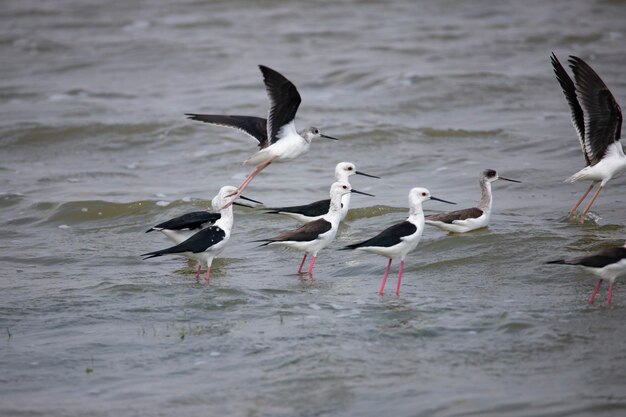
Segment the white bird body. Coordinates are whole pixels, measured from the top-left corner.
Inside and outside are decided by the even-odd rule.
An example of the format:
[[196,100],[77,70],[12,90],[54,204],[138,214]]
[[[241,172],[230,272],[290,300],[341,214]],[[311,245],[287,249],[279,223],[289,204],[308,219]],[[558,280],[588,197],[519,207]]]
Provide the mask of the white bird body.
[[600,182],[600,186],[604,187],[606,183],[626,169],[626,156],[619,141],[616,141],[607,146],[605,156],[599,162],[594,165],[589,165],[568,178],[565,182],[589,181]]
[[244,161],[244,165],[257,165],[269,160],[276,162],[281,162],[295,159],[309,150],[311,141],[306,139],[308,135],[303,131],[303,136],[296,131],[295,124],[292,120],[280,130],[277,136],[279,139],[265,148],[260,150]]

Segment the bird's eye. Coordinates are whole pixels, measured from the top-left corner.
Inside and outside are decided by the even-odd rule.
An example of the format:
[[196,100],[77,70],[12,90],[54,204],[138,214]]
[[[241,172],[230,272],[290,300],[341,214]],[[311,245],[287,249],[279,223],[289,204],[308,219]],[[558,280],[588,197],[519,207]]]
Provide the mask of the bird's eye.
[[316,134],[320,133],[319,132],[319,130],[317,129],[313,129],[313,133]]
[[427,193],[426,192],[422,192],[421,195],[425,197],[426,195],[427,197]]
[[351,166],[347,168],[350,172],[351,171],[353,170],[353,166],[352,168]]
[[342,188],[344,189],[344,190],[348,188],[345,184]]

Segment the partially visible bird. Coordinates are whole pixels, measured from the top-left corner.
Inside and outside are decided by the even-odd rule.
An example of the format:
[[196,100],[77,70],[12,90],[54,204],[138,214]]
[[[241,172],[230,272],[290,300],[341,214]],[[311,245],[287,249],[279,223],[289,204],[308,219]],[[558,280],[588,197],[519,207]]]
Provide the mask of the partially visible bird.
[[613,285],[615,280],[620,277],[626,276],[626,242],[623,246],[606,248],[588,256],[571,259],[565,259],[550,261],[546,263],[551,264],[579,265],[586,271],[598,277],[599,280],[588,300],[589,305],[593,303],[596,295],[605,279],[609,280],[609,285],[607,301],[607,305],[610,306],[613,298]]
[[[281,207],[267,208],[269,214],[284,214],[297,220],[304,223],[319,219],[329,211],[330,203],[330,199],[317,201],[306,205]],[[348,162],[341,162],[336,165],[335,172],[335,181],[349,183],[349,177],[353,175],[360,175],[379,179],[380,177],[368,174],[357,170],[355,164]],[[346,193],[341,200],[341,216],[340,220],[343,221],[347,215],[350,205],[351,193]]]
[[270,104],[268,119],[250,116],[233,115],[185,114],[190,119],[221,126],[235,128],[258,140],[260,150],[243,162],[247,165],[252,164],[256,166],[244,180],[233,194],[229,204],[238,196],[239,196],[255,176],[274,161],[285,161],[294,159],[308,151],[312,140],[318,137],[336,140],[336,138],[322,134],[318,128],[312,127],[297,132],[294,121],[296,113],[301,102],[301,98],[294,84],[278,72],[268,67],[260,65]]
[[[184,241],[199,231],[207,227],[212,225],[221,218],[220,212],[202,211],[189,212],[161,223],[147,230],[146,233],[153,231],[160,231],[171,240],[178,244]],[[260,202],[241,195],[239,198],[256,203],[263,204]],[[251,208],[251,206],[233,201],[233,205]],[[212,202],[212,208],[218,211],[221,207]],[[213,201],[219,198],[219,194],[214,197]]]
[[373,237],[365,241],[343,247],[344,250],[348,249],[363,250],[389,258],[389,261],[379,288],[379,295],[383,294],[393,258],[400,258],[400,263],[396,288],[396,295],[399,295],[404,264],[404,261],[409,252],[416,248],[420,240],[424,227],[424,216],[422,206],[423,202],[429,200],[436,200],[450,204],[454,203],[431,196],[429,190],[425,188],[417,187],[410,190],[409,195],[409,215],[406,221],[395,224]]
[[608,181],[626,169],[626,156],[619,141],[621,135],[622,115],[620,107],[606,85],[592,68],[584,60],[571,55],[568,61],[574,75],[574,82],[569,76],[557,58],[552,53],[551,60],[554,71],[564,93],[571,111],[571,119],[578,136],[586,163],[586,167],[576,173],[565,181],[574,182],[582,180],[592,182],[588,189],[569,211],[570,217],[593,188],[596,183],[600,181],[600,185],[590,201],[581,214],[581,223]]
[[350,193],[355,193],[367,195],[372,195],[352,189],[349,183],[343,182],[334,182],[330,189],[330,206],[328,212],[320,218],[314,221],[305,224],[294,230],[284,232],[272,238],[258,240],[254,242],[265,242],[260,246],[273,245],[282,245],[305,252],[305,253],[297,273],[302,273],[302,269],[308,255],[312,256],[308,269],[308,275],[312,276],[312,271],[318,252],[327,246],[332,242],[336,235],[340,221],[341,211],[341,200],[344,195]]
[[480,201],[476,207],[468,208],[450,212],[429,215],[425,217],[425,223],[446,231],[453,233],[463,233],[488,226],[490,219],[493,198],[492,196],[491,183],[497,180],[502,180],[519,183],[520,181],[509,179],[498,175],[495,170],[487,169],[482,172],[479,180],[482,196]]
[[198,261],[196,279],[199,279],[202,266],[206,266],[206,281],[208,284],[210,277],[211,265],[214,258],[222,252],[226,245],[230,237],[233,224],[233,210],[231,205],[226,206],[229,196],[236,191],[236,187],[230,186],[224,186],[212,201],[212,206],[219,209],[220,218],[215,221],[214,225],[206,227],[180,243],[174,246],[165,249],[147,253],[140,255],[147,259],[171,254],[178,255],[183,255]]

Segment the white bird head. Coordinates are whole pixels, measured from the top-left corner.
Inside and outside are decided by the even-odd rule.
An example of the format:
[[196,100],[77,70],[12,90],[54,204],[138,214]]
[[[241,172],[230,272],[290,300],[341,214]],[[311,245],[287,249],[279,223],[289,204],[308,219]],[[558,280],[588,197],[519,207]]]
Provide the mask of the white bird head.
[[237,192],[237,188],[233,186],[222,186],[217,195],[213,198],[211,203],[214,210],[221,210],[224,205],[230,200],[228,197]]
[[337,138],[330,136],[322,134],[320,130],[318,128],[314,127],[310,127],[305,129],[304,129],[301,134],[302,137],[309,143],[315,138],[321,137],[327,139],[338,140]]
[[356,190],[352,188],[348,182],[337,181],[331,185],[330,194],[331,200],[336,199],[340,199],[344,194],[354,193],[366,195],[374,197],[374,195]]
[[432,196],[429,190],[425,188],[419,187],[415,187],[410,190],[409,195],[409,205],[412,207],[416,207],[420,205],[425,201],[430,200],[434,200],[444,202],[450,204],[457,204],[452,202],[451,202]]
[[348,162],[341,162],[336,165],[335,172],[335,180],[342,182],[348,182],[348,177],[356,174],[374,178],[380,178],[380,177],[364,173],[357,170],[355,164]]

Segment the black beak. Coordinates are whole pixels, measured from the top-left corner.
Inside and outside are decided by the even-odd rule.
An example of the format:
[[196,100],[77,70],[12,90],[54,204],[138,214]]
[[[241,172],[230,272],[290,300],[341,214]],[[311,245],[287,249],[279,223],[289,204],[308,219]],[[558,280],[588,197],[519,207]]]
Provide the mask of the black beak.
[[339,139],[334,137],[322,134],[320,134],[320,137],[333,140],[339,140]]
[[233,202],[232,204],[238,206],[249,208],[254,208],[254,206],[250,205],[237,202]]
[[263,204],[263,203],[249,198],[242,195],[240,195],[239,198],[252,202],[259,204]]
[[373,197],[375,197],[375,195],[363,192],[353,189],[352,188],[351,192],[354,193],[365,195]]
[[504,177],[498,176],[499,181],[500,180],[503,180],[517,183],[521,183],[521,181],[510,179]]
[[368,174],[358,171],[356,171],[355,174],[364,176],[373,178],[380,179],[380,177]]
[[432,196],[431,195],[431,200],[434,200],[450,204],[456,205],[456,203],[448,201]]

